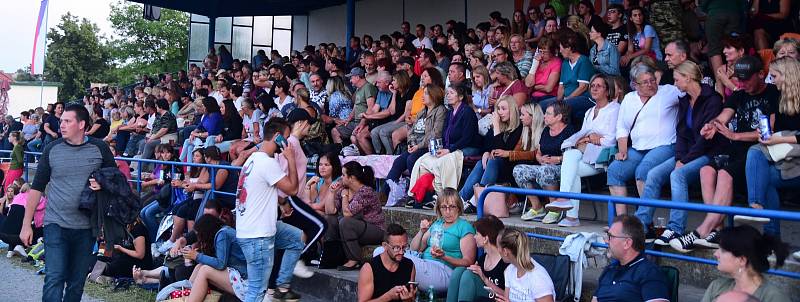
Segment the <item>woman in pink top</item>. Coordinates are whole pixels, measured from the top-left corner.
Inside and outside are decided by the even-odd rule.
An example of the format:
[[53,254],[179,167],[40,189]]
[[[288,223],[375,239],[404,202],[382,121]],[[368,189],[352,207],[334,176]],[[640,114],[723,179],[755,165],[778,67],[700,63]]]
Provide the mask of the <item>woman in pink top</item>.
[[[9,251],[13,251],[23,257],[27,257],[25,251],[19,238],[20,231],[22,226],[27,200],[27,196],[30,185],[26,183],[19,187],[15,184],[10,185],[8,189],[12,195],[6,197],[13,197],[7,217],[0,225],[0,239],[9,245]],[[43,223],[46,204],[46,198],[42,197],[35,211],[34,218],[34,241],[41,237],[43,233]],[[13,195],[11,192],[19,194]],[[8,254],[13,255],[13,253]]]
[[540,41],[537,53],[534,57],[533,63],[531,70],[536,72],[529,72],[525,79],[525,85],[531,89],[533,101],[537,103],[544,99],[555,97],[557,92],[561,69],[561,59],[556,56],[557,46],[555,42],[549,35],[545,35]]

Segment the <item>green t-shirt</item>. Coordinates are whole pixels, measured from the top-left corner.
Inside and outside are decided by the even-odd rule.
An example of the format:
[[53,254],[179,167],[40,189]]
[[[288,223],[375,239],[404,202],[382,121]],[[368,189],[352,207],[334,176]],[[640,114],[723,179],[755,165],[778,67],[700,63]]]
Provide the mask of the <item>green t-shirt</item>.
[[377,87],[367,81],[362,87],[357,89],[355,93],[354,100],[354,105],[353,109],[354,119],[355,122],[360,122],[361,118],[361,114],[367,112],[367,99],[376,97],[378,91]]
[[436,258],[431,255],[431,238],[435,229],[443,230],[443,234],[441,240],[441,247],[447,256],[455,258],[462,258],[463,256],[460,245],[460,240],[469,234],[475,234],[476,232],[473,226],[468,222],[462,218],[458,218],[455,223],[448,227],[444,228],[444,220],[440,218],[435,221],[431,226],[429,230],[432,233],[427,242],[427,247],[423,254],[422,259],[438,261],[452,267],[449,263],[440,259]]
[[[791,302],[791,299],[784,293],[765,278],[759,288],[752,295],[763,302]],[[708,287],[701,302],[711,302],[716,300],[718,296],[733,289],[735,284],[734,279],[725,277],[714,280]]]

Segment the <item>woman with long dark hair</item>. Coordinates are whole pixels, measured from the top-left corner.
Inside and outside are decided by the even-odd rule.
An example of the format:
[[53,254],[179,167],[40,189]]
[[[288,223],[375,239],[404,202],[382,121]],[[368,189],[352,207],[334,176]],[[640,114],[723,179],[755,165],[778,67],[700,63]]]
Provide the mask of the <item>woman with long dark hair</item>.
[[197,249],[185,248],[181,251],[185,259],[196,261],[198,264],[189,280],[192,284],[192,291],[187,301],[203,301],[211,285],[227,293],[234,294],[239,300],[244,300],[247,286],[247,267],[244,255],[236,239],[236,231],[218,218],[209,214],[205,214],[198,219],[195,228],[197,236]]
[[369,166],[363,166],[357,162],[352,161],[344,164],[342,171],[342,180],[343,190],[336,197],[336,203],[341,205],[342,218],[338,221],[338,226],[330,225],[331,228],[338,227],[348,261],[337,269],[344,271],[356,270],[360,268],[361,258],[361,249],[362,245],[378,244],[382,241],[384,233],[384,217],[381,206],[374,189],[374,170]]
[[788,302],[792,299],[779,289],[763,275],[770,267],[769,256],[774,255],[776,268],[782,266],[788,254],[788,245],[775,236],[763,235],[753,227],[749,225],[734,226],[721,230],[719,238],[719,249],[713,254],[718,261],[717,268],[724,276],[713,281],[708,287],[701,302],[720,301],[716,298],[723,293],[733,290],[742,291],[753,296],[764,302]]
[[189,155],[193,153],[194,148],[199,147],[207,147],[213,145],[213,143],[220,134],[223,126],[223,119],[220,108],[216,100],[211,97],[202,98],[202,107],[205,112],[197,128],[191,132],[190,136],[184,141],[180,157],[180,161],[184,162],[185,161],[192,162]]

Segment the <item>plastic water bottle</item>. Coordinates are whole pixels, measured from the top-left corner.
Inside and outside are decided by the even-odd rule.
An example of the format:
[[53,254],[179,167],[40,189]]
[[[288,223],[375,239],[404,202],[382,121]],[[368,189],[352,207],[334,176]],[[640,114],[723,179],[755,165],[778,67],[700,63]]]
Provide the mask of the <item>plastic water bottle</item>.
[[432,302],[435,301],[435,293],[433,285],[430,285],[428,288],[427,293],[428,297],[428,301]]

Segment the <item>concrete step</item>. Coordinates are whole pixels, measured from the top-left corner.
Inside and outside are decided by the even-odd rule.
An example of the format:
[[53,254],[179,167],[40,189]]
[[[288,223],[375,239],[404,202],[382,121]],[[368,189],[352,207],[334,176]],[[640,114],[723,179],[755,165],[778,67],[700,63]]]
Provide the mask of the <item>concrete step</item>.
[[[534,222],[523,221],[517,216],[502,218],[506,226],[517,228],[526,232],[553,236],[564,237],[577,232],[591,232],[602,233],[608,224],[604,221],[581,220],[581,226],[573,228],[566,228]],[[660,265],[675,266],[680,271],[681,288],[687,285],[687,291],[691,292],[691,287],[706,288],[710,282],[721,276],[716,267],[710,265],[662,258],[652,258]],[[384,214],[386,218],[386,223],[398,223],[407,229],[411,235],[417,233],[420,219],[435,219],[434,212],[430,210],[424,210],[400,208],[384,208]],[[800,295],[800,281],[771,275],[767,275],[769,279],[787,293],[795,296]],[[530,252],[557,254],[562,242],[538,239],[533,239]],[[696,250],[686,255],[715,260],[713,255],[714,250]],[[786,264],[781,268],[793,272],[800,272],[800,263],[791,259],[787,259]],[[596,283],[599,271],[595,277],[585,275],[583,279],[590,289],[592,282]],[[606,260],[603,256],[595,268],[600,271],[606,264]],[[590,206],[582,210],[582,216],[591,216]],[[668,247],[655,247],[665,252],[678,253]],[[471,222],[476,220],[476,215],[465,215],[464,218]],[[693,217],[689,224],[692,227],[698,224],[692,222],[703,218],[701,217]],[[666,218],[668,213],[658,210],[657,215],[661,214]],[[702,293],[698,298],[684,301],[697,301],[702,297]],[[598,217],[606,217],[604,212]]]

